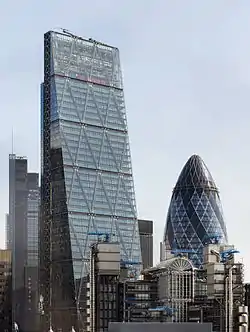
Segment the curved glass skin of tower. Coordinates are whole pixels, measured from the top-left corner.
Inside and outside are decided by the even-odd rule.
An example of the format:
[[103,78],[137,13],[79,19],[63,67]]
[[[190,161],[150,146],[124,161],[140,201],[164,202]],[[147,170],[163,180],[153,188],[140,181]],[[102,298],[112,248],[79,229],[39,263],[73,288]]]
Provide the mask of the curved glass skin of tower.
[[198,155],[193,155],[186,163],[179,177],[173,192],[168,212],[164,235],[164,242],[167,250],[181,249],[188,250],[188,257],[193,262],[196,267],[201,267],[203,260],[203,246],[216,238],[221,243],[227,243],[227,233],[225,224],[223,218],[223,214],[218,190],[212,177],[208,169],[202,159]]

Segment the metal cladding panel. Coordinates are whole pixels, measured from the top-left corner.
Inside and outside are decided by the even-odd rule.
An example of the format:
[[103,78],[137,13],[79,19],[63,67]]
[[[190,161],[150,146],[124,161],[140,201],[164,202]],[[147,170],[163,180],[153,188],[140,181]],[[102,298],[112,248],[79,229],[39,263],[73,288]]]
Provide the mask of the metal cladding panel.
[[99,253],[103,252],[108,253],[120,253],[120,246],[119,244],[107,243],[99,243],[97,246],[97,251],[98,249]]
[[153,221],[149,220],[145,220],[139,219],[138,221],[139,229],[139,233],[142,234],[151,234],[152,236],[153,232]]
[[97,265],[97,269],[99,274],[103,274],[107,275],[112,274],[119,274],[120,268],[120,263],[116,262],[98,262]]
[[119,271],[120,269],[120,262],[109,262],[105,261],[107,262],[98,262],[97,264],[97,268],[100,270],[114,270]]
[[163,299],[170,297],[171,297],[171,295],[169,291],[170,290],[168,286],[171,281],[170,279],[171,279],[169,275],[161,275],[163,276],[159,276],[158,287],[158,295],[160,300]]
[[154,331],[161,332],[212,332],[212,324],[210,323],[199,323],[201,324],[193,323],[110,323],[109,328],[109,332],[156,332]]
[[111,252],[109,253],[98,253],[97,257],[99,262],[116,262],[120,264],[120,255],[119,253],[115,253]]

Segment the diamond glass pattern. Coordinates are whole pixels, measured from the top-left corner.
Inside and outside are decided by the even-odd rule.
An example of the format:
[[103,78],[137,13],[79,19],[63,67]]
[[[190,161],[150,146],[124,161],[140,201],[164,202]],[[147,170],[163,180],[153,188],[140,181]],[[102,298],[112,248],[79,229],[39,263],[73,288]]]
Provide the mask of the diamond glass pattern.
[[223,217],[222,209],[218,190],[210,173],[203,161],[199,156],[193,155],[186,163],[179,177],[173,192],[168,212],[164,236],[164,241],[166,248],[177,249],[186,249],[190,250],[189,257],[193,262],[196,267],[201,267],[203,260],[203,248],[205,243],[216,235],[221,243],[227,243],[227,232]]
[[[41,248],[42,255],[41,260],[41,279],[44,286],[45,302],[48,306],[50,289],[48,279],[50,264],[49,255],[52,251],[52,273],[54,310],[53,319],[66,327],[75,325],[75,315],[80,315],[81,301],[84,296],[82,288],[82,281],[86,273],[90,245],[98,240],[97,236],[90,235],[90,233],[111,233],[111,240],[120,242],[122,260],[141,263],[141,254],[135,196],[122,79],[118,49],[93,41],[50,31],[45,36],[45,78],[42,90],[43,95],[42,104],[43,108],[42,143],[43,154],[42,169],[42,187],[44,220],[41,224],[42,239]],[[52,229],[50,219],[52,210]],[[65,315],[67,308],[69,315]]]

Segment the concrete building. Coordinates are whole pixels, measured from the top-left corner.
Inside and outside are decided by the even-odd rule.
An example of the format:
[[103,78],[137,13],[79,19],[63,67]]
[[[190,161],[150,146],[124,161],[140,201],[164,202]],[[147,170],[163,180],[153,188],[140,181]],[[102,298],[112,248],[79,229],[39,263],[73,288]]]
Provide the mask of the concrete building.
[[89,304],[87,314],[87,332],[107,331],[108,327],[110,321],[119,321],[119,294],[118,290],[120,271],[120,261],[121,263],[120,247],[118,243],[95,243],[91,249],[90,263],[89,282],[89,289],[87,297],[87,303]]
[[[164,321],[170,316],[156,310],[150,310],[158,307],[158,281],[149,274],[142,279],[136,280],[136,268],[132,262],[126,262],[121,259],[119,244],[105,241],[103,242],[98,242],[91,247],[91,253],[89,267],[89,275],[83,279],[78,280],[81,285],[82,291],[78,307],[82,309],[77,312],[81,315],[82,327],[84,331],[93,332],[107,331],[110,322],[127,322]],[[53,325],[57,328],[60,326]]]

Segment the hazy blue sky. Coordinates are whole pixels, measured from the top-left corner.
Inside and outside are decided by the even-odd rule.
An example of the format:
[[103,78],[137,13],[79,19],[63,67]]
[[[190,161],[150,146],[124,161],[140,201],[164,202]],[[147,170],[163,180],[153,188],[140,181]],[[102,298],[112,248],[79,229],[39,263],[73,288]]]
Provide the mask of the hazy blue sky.
[[238,246],[248,270],[246,279],[250,280],[250,228],[249,224],[250,214],[250,40],[250,0],[155,0],[118,1],[114,0],[62,0],[24,1],[0,0],[0,26],[1,36],[0,69],[1,122],[0,139],[1,158],[0,169],[1,178],[0,197],[1,230],[0,243],[4,247],[4,234],[5,214],[8,210],[8,155],[11,151],[11,132],[13,126],[15,131],[15,152],[29,157],[30,170],[39,171],[39,85],[43,77],[43,33],[58,27],[66,28],[77,34],[106,42],[119,47],[124,75],[125,92],[139,216],[155,220],[155,257],[158,258],[158,242],[162,239],[166,213],[174,184],[183,165],[192,153],[201,155],[211,172],[220,190],[230,242]]

